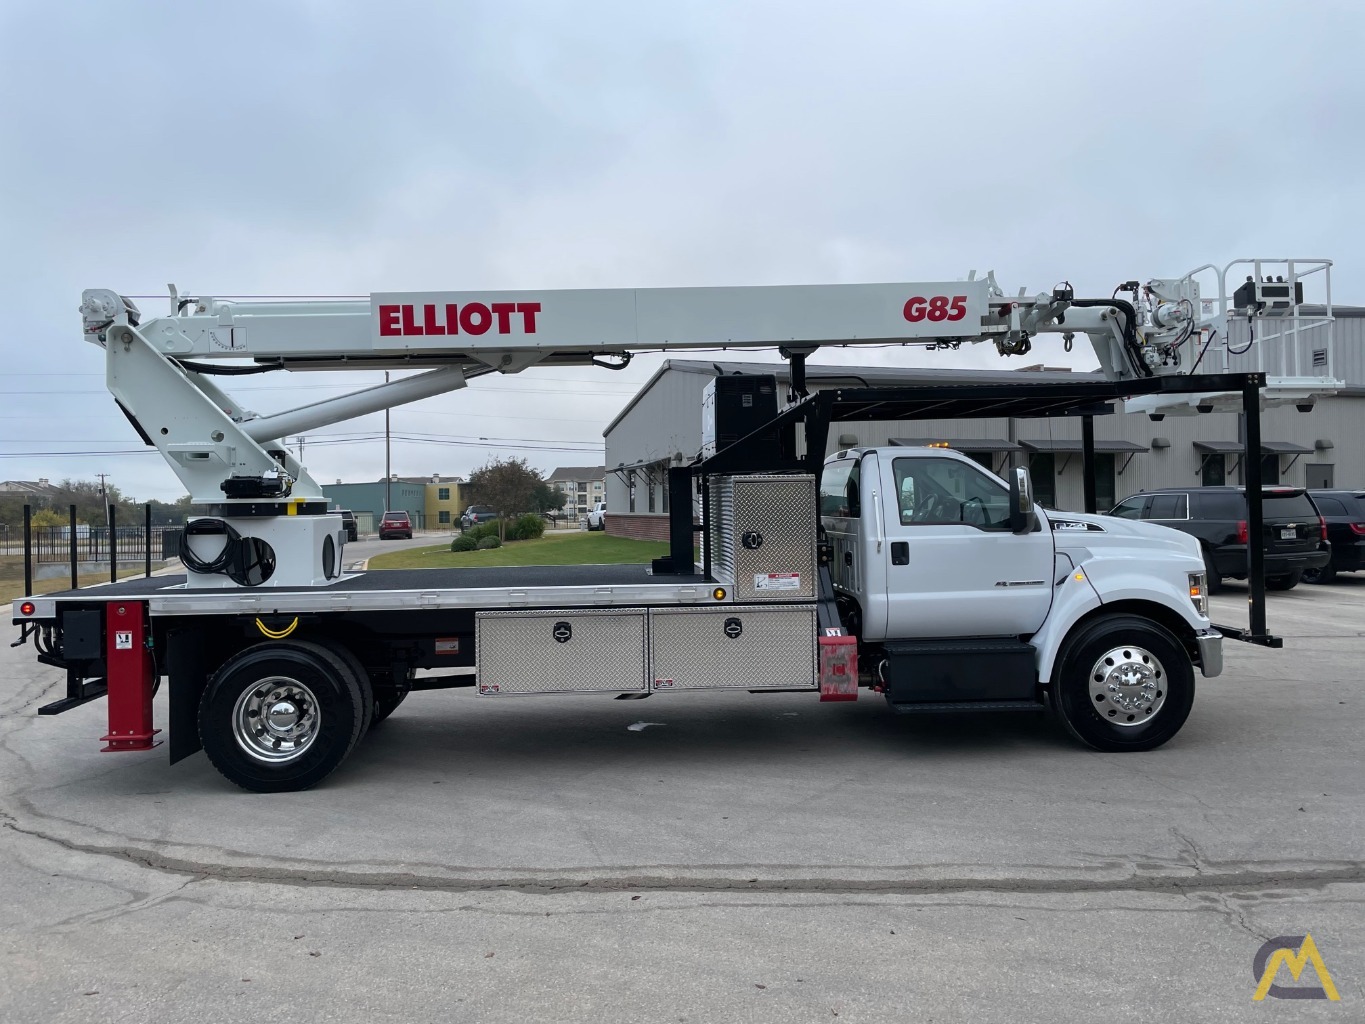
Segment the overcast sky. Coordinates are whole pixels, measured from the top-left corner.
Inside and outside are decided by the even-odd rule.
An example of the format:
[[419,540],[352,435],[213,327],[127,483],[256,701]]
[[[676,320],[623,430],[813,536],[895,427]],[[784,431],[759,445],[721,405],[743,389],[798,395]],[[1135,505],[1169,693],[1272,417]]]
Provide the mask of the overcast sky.
[[[1068,278],[1080,293],[1108,296],[1115,285],[1244,257],[1331,257],[1335,301],[1364,303],[1365,3],[1022,3],[556,3],[130,2],[0,2],[0,479],[89,478],[102,471],[135,498],[175,499],[184,490],[157,454],[49,454],[136,452],[140,443],[103,388],[101,351],[82,341],[77,306],[84,287],[163,297],[168,281],[190,294],[361,294],[389,290],[665,286],[941,280],[994,269],[1004,289],[1039,291]],[[601,431],[659,362],[642,357],[627,371],[530,371],[394,411],[394,472],[466,474],[495,452],[527,456],[537,468],[601,462]],[[383,471],[382,414],[310,433],[304,459],[318,481],[377,479]],[[254,376],[231,390],[257,411],[274,411],[376,380],[375,373]],[[958,354],[901,349],[817,357],[817,361],[1008,366],[981,346]],[[1029,360],[1063,364],[1060,342],[1042,341]],[[164,313],[166,299],[146,298],[144,312]]]

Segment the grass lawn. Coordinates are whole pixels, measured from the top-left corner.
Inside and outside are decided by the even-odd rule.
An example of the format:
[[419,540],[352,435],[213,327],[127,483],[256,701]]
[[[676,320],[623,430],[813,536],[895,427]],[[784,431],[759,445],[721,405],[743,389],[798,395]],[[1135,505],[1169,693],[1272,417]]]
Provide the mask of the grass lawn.
[[367,566],[372,569],[455,567],[645,563],[668,554],[667,543],[640,541],[610,536],[603,532],[580,531],[549,534],[538,540],[511,542],[498,549],[454,553],[449,550],[449,543],[435,547],[416,548],[382,554],[371,558]]
[[[35,580],[32,594],[25,594],[21,574],[18,579],[0,578],[0,603],[8,603],[23,597],[43,594],[70,589],[70,576],[65,575],[52,579]],[[109,582],[109,573],[105,571],[100,573],[82,575],[78,578],[81,588]],[[134,568],[119,571],[119,579],[143,575],[143,567]]]

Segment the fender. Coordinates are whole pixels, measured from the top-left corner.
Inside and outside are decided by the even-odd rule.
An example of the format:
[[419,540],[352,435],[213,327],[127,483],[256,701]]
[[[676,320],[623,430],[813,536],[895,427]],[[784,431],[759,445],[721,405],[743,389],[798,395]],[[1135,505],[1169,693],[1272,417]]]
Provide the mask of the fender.
[[[1152,573],[1150,564],[1144,565],[1124,557],[1107,558],[1102,555],[1085,560],[1069,577],[1067,582],[1056,586],[1052,613],[1042,629],[1030,640],[1038,651],[1039,681],[1050,681],[1057,654],[1077,621],[1102,606],[1120,602],[1139,601],[1159,605],[1172,612],[1186,623],[1193,635],[1211,629],[1210,620],[1198,613],[1184,588],[1178,587],[1173,581]],[[1198,566],[1192,558],[1187,571],[1202,571],[1202,561]],[[1086,576],[1084,585],[1075,578],[1078,573]]]

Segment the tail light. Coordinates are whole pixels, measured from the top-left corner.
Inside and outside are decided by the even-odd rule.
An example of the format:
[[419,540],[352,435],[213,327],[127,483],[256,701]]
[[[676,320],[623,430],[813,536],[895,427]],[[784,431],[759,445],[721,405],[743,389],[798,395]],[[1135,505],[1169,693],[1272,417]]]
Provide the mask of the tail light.
[[1357,523],[1351,523],[1350,527],[1353,532],[1358,535],[1365,536],[1365,522],[1359,522]]
[[1324,541],[1328,539],[1328,534],[1327,525],[1324,517],[1320,515],[1319,517],[1320,531],[1320,540]]
[[1237,543],[1241,544],[1245,544],[1249,543],[1249,534],[1248,523],[1245,519],[1237,522]]

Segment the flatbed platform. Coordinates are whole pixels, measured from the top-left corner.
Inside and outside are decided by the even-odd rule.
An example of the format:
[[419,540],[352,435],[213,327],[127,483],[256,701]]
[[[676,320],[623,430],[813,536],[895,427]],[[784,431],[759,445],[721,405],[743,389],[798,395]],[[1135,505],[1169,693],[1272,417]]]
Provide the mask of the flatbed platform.
[[185,574],[131,578],[112,583],[29,598],[37,608],[33,615],[21,617],[15,601],[15,622],[55,617],[57,606],[117,599],[147,601],[152,615],[240,614],[459,608],[533,608],[717,603],[712,593],[714,584],[699,575],[652,576],[648,564],[595,564],[587,565],[444,568],[369,570],[347,574],[326,587],[185,588]]

